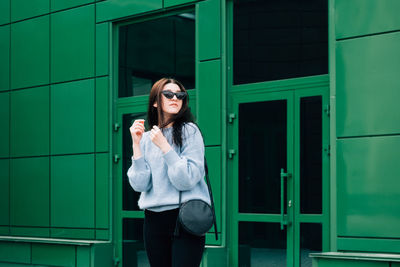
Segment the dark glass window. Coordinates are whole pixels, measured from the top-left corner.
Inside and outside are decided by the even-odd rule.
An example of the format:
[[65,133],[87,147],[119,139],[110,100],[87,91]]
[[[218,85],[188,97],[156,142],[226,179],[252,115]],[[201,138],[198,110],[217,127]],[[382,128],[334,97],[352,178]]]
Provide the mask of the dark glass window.
[[301,98],[300,107],[300,207],[301,213],[314,214],[322,214],[322,96],[313,96],[311,97],[305,97]]
[[137,113],[133,114],[123,114],[123,125],[122,129],[123,139],[123,150],[122,171],[122,175],[123,179],[122,183],[123,197],[123,210],[136,211],[140,210],[137,204],[140,196],[140,192],[135,192],[130,185],[128,175],[127,177],[127,172],[130,167],[132,163],[132,159],[131,158],[133,153],[132,150],[132,140],[131,135],[129,129],[133,123],[137,119],[144,119],[147,121],[146,113]]
[[145,95],[150,92],[151,86],[154,82],[163,77],[174,77],[183,83],[187,89],[193,89],[195,85],[195,13],[184,13],[181,14],[144,22],[136,23],[120,27],[119,32],[119,97],[123,97]]
[[[287,154],[286,150],[287,144],[287,100],[275,100],[271,101],[250,103],[243,103],[239,105],[239,207],[239,211],[245,213],[267,213],[280,214],[281,193],[280,172],[281,168],[287,170]],[[287,199],[286,192],[286,180],[285,182],[284,199]],[[261,116],[255,116],[255,114],[264,114]]]
[[323,74],[328,73],[328,23],[327,0],[234,0],[233,37],[233,84],[241,84],[275,80]]

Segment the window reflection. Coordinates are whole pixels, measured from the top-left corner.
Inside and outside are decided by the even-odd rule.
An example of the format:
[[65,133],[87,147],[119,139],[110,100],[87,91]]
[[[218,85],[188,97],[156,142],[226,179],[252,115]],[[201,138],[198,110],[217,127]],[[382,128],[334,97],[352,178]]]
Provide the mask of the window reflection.
[[327,0],[250,0],[234,0],[233,37],[233,74],[234,84],[241,84],[315,75],[328,73],[328,23]]
[[149,93],[153,83],[162,77],[174,77],[183,83],[187,89],[193,89],[195,85],[195,14],[192,12],[162,18],[154,20],[131,24],[119,28],[119,97],[123,97],[145,95]]

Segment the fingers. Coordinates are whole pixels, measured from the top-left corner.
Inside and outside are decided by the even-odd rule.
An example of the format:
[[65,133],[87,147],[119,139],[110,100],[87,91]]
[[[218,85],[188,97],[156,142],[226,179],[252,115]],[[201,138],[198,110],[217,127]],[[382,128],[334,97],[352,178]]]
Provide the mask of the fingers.
[[150,137],[152,141],[161,135],[162,135],[162,133],[160,129],[156,126],[153,126],[153,127],[150,132]]
[[131,133],[143,133],[145,130],[143,123],[139,122],[141,121],[135,120],[131,127],[130,128]]

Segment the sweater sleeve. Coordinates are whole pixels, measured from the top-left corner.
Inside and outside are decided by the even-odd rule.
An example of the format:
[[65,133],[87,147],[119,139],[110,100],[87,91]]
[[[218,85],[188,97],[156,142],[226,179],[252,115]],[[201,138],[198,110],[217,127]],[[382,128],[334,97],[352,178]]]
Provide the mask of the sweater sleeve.
[[172,149],[163,156],[168,167],[168,176],[170,181],[175,188],[180,191],[184,191],[192,189],[204,176],[204,145],[202,136],[199,130],[195,124],[190,123],[184,126],[183,130],[184,136],[181,149],[181,154],[179,155]]
[[[132,164],[130,168],[128,170],[127,174],[129,181],[130,184],[133,189],[138,192],[144,192],[150,190],[152,184],[151,181],[151,175],[150,168],[146,162],[143,155],[139,158],[135,160],[132,156]],[[142,154],[144,150],[144,148],[141,143]]]

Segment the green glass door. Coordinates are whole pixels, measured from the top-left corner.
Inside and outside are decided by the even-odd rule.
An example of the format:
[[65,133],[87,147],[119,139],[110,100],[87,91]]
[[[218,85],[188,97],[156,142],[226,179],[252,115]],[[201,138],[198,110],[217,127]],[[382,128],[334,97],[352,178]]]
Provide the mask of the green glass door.
[[131,101],[119,100],[117,107],[117,121],[114,127],[117,139],[117,144],[114,159],[116,176],[114,187],[116,191],[114,224],[116,247],[116,258],[118,258],[120,266],[126,267],[127,266],[149,266],[146,254],[144,249],[143,236],[142,231],[144,214],[138,207],[137,203],[140,193],[136,192],[131,188],[126,173],[131,165],[132,149],[132,143],[129,129],[135,119],[146,119],[146,110],[147,106],[145,101],[148,97],[139,97],[139,101]]
[[233,119],[229,129],[231,185],[229,190],[230,202],[230,237],[229,244],[231,248],[230,259],[232,266],[312,266],[308,253],[321,251],[328,243],[328,235],[323,235],[323,231],[327,232],[326,199],[324,194],[328,189],[327,184],[322,184],[326,175],[328,161],[323,162],[323,140],[327,134],[327,117],[323,118],[323,105],[327,100],[323,89],[293,90],[277,92],[241,90],[232,93],[231,106]]

